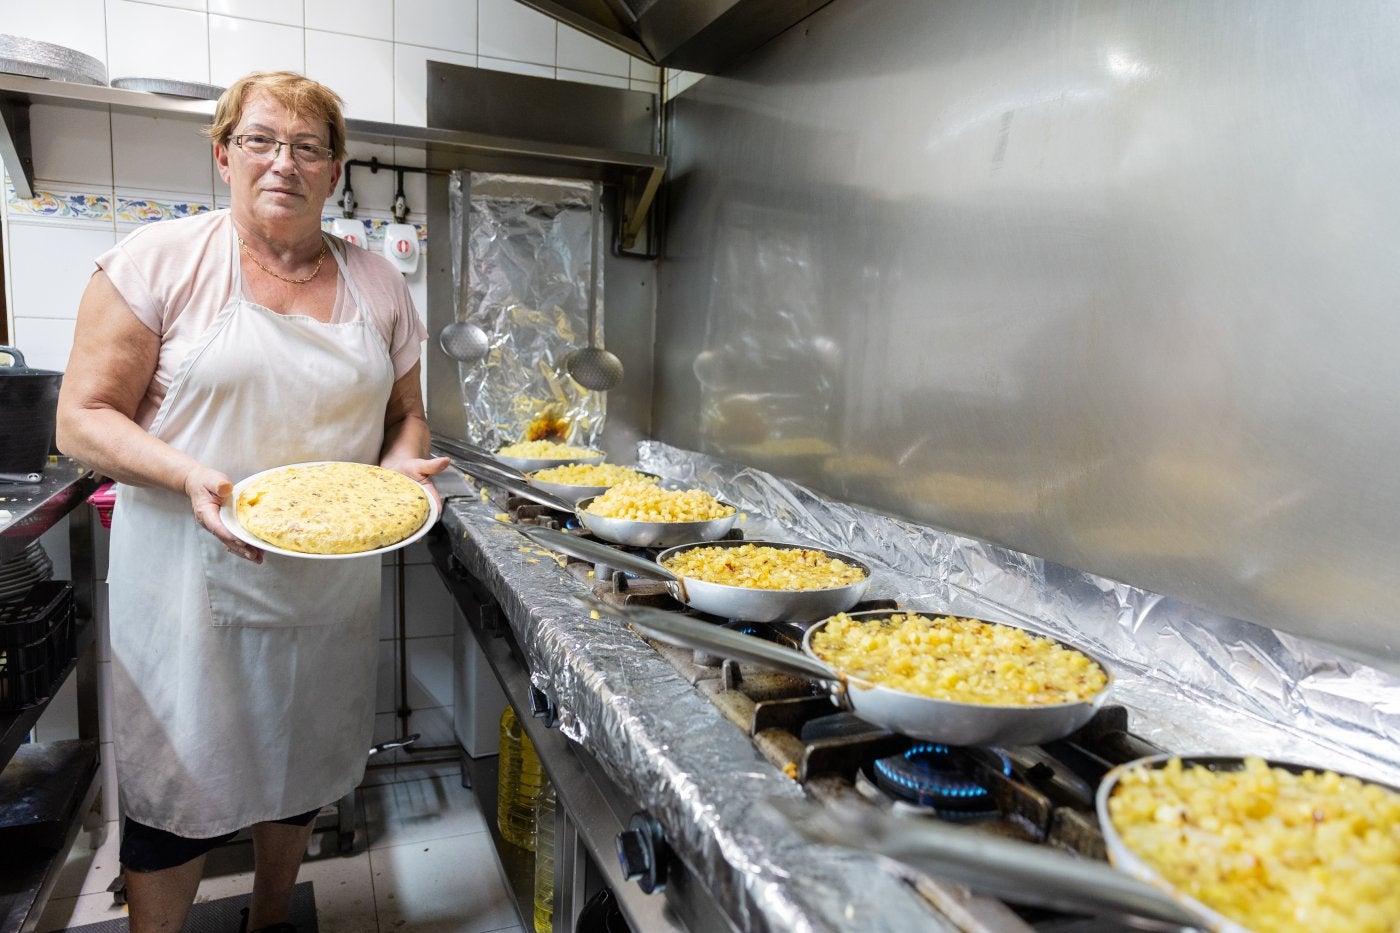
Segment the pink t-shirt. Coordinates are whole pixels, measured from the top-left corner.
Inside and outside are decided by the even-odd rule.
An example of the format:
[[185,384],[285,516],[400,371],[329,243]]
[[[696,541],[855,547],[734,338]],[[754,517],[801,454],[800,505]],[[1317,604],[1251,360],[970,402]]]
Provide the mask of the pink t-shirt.
[[[226,209],[150,224],[137,229],[96,260],[140,321],[161,338],[161,349],[154,377],[136,413],[137,423],[149,427],[182,360],[230,298],[235,247],[230,232],[231,216]],[[406,374],[420,358],[421,345],[428,335],[403,277],[386,259],[365,249],[350,247],[332,236],[330,245],[345,261],[372,327],[379,333],[393,363],[396,380]],[[341,275],[330,324],[356,320],[357,311]]]

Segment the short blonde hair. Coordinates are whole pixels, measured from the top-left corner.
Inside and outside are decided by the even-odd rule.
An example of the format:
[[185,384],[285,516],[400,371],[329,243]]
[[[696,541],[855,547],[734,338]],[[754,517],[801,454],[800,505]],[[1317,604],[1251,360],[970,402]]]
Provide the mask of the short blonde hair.
[[341,161],[345,157],[346,131],[342,109],[344,101],[337,93],[324,85],[295,72],[287,71],[265,71],[250,73],[229,86],[218,100],[213,121],[203,132],[207,137],[226,144],[233,130],[241,120],[246,102],[254,93],[265,93],[288,111],[299,116],[325,120],[330,130],[329,148],[333,149],[335,161]]

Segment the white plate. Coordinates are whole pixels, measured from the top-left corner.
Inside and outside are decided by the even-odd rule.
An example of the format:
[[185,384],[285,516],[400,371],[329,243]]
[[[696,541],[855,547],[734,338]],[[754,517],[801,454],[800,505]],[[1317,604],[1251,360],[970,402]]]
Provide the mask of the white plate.
[[341,559],[365,557],[383,554],[405,547],[423,537],[436,523],[440,514],[440,506],[430,490],[424,487],[429,506],[429,514],[420,528],[407,538],[393,544],[372,550],[343,554],[321,554],[293,551],[278,547],[254,535],[242,526],[236,515],[235,505],[240,494],[250,483],[270,473],[294,466],[309,466],[336,461],[315,461],[295,464],[289,464],[256,473],[235,484],[232,492],[221,508],[220,516],[224,524],[233,535],[243,541],[266,552],[292,557],[315,559]]

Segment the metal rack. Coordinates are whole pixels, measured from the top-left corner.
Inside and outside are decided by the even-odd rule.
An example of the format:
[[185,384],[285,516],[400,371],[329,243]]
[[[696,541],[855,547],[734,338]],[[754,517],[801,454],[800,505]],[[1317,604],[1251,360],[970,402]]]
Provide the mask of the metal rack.
[[[70,552],[78,637],[76,656],[52,680],[50,698],[71,675],[78,679],[79,736],[78,740],[27,745],[25,739],[48,705],[47,699],[19,711],[0,713],[0,786],[21,795],[35,822],[49,824],[62,834],[61,845],[36,851],[9,851],[0,856],[0,933],[25,933],[35,928],[68,853],[101,787],[96,698],[97,677],[92,606],[94,571],[91,510],[84,507],[88,495],[97,488],[98,478],[69,458],[52,457],[38,486],[0,486],[1,504],[13,516],[0,530],[0,560],[14,554],[68,516]],[[10,805],[11,799],[0,799],[0,806]]]

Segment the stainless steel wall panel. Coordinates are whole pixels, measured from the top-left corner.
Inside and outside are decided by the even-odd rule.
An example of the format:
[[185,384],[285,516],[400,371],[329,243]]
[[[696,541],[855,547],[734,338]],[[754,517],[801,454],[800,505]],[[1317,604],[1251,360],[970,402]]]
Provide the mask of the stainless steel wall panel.
[[1002,4],[836,0],[726,73],[703,79],[670,104],[669,219],[658,301],[655,435],[666,442],[746,461],[879,510],[969,535],[1325,643],[1391,670],[1400,669],[1400,565],[1390,557],[1399,511],[1400,316],[1392,306],[1400,288],[1400,175],[1393,167],[1400,123],[1400,8],[1388,4],[1141,2]]

